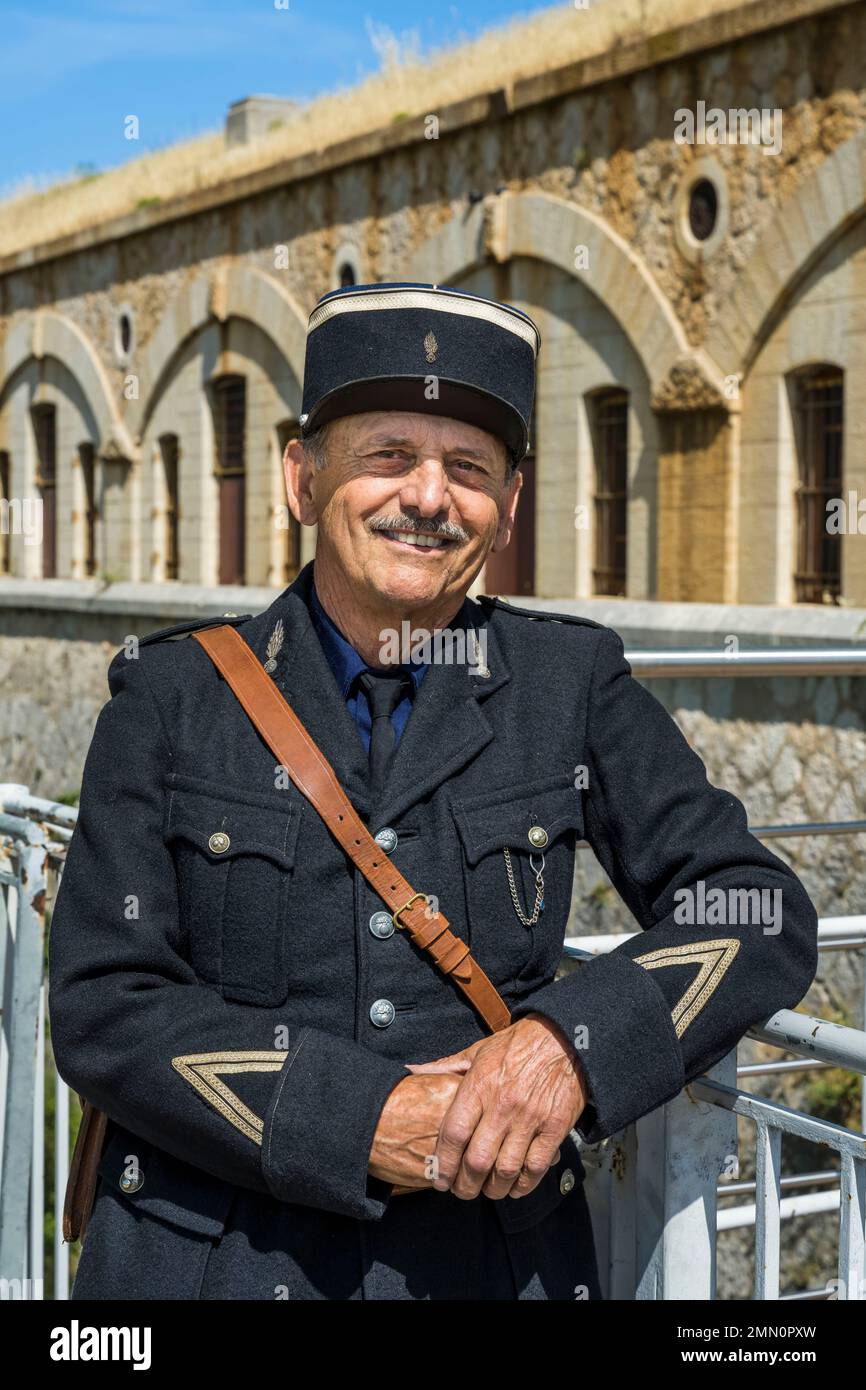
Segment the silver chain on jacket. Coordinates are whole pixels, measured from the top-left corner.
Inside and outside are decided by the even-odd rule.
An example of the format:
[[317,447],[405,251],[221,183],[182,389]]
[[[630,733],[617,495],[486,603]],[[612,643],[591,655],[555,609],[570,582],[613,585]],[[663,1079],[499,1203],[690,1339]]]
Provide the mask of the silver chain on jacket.
[[537,869],[533,861],[535,856],[530,854],[530,867],[535,875],[536,887],[535,901],[531,917],[526,916],[521,906],[516,887],[509,848],[505,847],[503,849],[510,892],[517,916],[525,927],[531,927],[536,924],[543,906],[544,883],[543,872],[545,860],[542,853],[540,865]]

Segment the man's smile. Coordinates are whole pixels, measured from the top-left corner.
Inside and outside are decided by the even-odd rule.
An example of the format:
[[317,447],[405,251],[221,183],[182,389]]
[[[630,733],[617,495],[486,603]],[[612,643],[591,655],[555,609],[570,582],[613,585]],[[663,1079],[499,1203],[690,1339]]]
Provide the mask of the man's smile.
[[393,530],[382,530],[374,533],[399,546],[428,551],[444,551],[455,542],[446,536],[416,532]]

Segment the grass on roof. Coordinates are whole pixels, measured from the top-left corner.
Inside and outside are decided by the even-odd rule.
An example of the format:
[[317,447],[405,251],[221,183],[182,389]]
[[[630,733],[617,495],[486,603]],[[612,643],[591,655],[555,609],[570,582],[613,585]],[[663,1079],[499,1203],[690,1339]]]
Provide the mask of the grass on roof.
[[104,172],[82,164],[71,177],[41,190],[28,189],[0,203],[0,256],[33,247],[157,204],[215,186],[242,175],[265,169],[287,158],[324,150],[342,141],[422,115],[433,114],[452,103],[577,60],[606,52],[616,46],[737,6],[733,0],[589,0],[586,10],[568,4],[487,31],[476,40],[436,50],[423,58],[393,42],[374,41],[383,69],[357,86],[317,98],[253,143],[227,149],[222,129],[147,154]]

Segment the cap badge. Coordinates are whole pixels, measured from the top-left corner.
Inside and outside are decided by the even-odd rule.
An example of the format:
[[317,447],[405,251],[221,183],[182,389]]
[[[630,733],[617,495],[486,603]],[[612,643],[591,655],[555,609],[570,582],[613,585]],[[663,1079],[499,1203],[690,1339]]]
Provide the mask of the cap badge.
[[427,363],[433,363],[438,355],[439,347],[434,332],[430,331],[426,335],[424,341],[424,346]]

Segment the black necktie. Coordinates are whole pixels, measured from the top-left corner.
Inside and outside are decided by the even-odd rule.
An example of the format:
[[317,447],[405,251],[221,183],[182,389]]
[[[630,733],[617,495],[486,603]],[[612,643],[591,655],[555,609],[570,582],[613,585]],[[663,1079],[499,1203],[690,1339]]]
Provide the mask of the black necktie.
[[366,672],[358,679],[367,696],[372,721],[369,755],[371,789],[374,793],[382,787],[387,767],[396,742],[395,731],[391,722],[391,715],[402,698],[408,680],[404,674],[379,676]]

